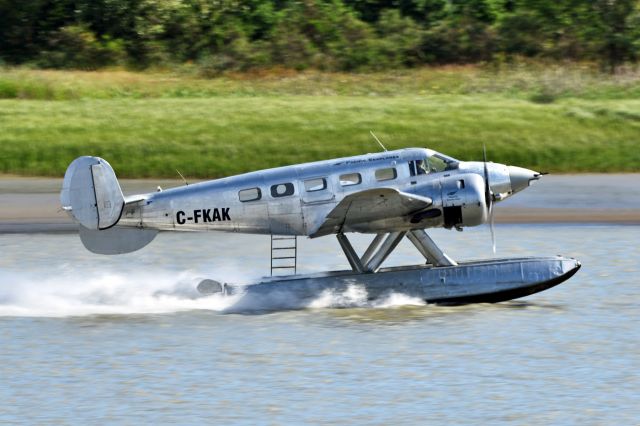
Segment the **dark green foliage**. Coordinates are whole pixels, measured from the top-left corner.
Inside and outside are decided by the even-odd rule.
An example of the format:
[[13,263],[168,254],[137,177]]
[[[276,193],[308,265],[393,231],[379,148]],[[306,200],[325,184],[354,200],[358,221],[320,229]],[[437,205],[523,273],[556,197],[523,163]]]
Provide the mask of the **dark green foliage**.
[[14,64],[31,63],[42,67],[88,69],[117,65],[141,68],[194,62],[199,66],[203,75],[215,75],[225,71],[243,71],[276,66],[297,69],[315,68],[326,70],[369,70],[449,63],[476,63],[517,56],[570,60],[599,61],[609,72],[627,61],[636,62],[640,54],[640,1],[634,0],[255,0],[0,0],[0,63]]
[[60,28],[58,31],[52,33],[46,47],[38,56],[37,64],[43,67],[48,68],[94,69],[123,62],[125,58],[123,43],[119,40],[111,40],[108,36],[104,36],[102,40],[98,40],[93,32],[82,26],[73,25]]

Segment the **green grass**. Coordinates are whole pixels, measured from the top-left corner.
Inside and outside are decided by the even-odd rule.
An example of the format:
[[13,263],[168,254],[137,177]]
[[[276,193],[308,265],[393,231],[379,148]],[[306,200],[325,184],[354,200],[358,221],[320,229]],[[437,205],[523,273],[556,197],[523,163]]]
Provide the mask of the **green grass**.
[[389,149],[418,146],[429,147],[465,160],[481,159],[482,143],[486,143],[490,160],[553,172],[640,172],[640,84],[634,76],[615,76],[592,82],[588,74],[568,74],[567,81],[549,87],[527,80],[517,85],[518,73],[504,73],[504,81],[491,81],[491,71],[467,67],[368,75],[270,73],[265,76],[230,76],[212,81],[163,74],[47,72],[20,70],[0,71],[0,97],[10,98],[0,101],[0,173],[25,175],[62,176],[69,162],[79,155],[99,155],[109,160],[119,177],[176,177],[176,168],[189,177],[217,177],[270,167],[375,151],[379,149],[368,133],[372,129]]

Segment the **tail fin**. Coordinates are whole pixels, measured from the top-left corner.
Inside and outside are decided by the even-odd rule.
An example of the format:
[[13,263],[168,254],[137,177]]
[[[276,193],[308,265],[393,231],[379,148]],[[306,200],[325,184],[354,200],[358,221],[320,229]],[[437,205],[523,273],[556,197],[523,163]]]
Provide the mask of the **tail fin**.
[[89,251],[100,254],[120,254],[135,251],[145,246],[154,239],[158,231],[146,229],[118,227],[113,228],[119,221],[125,205],[124,197],[114,172],[107,161],[98,157],[84,156],[76,159],[67,168],[60,197],[63,209],[69,213],[80,225],[80,237],[84,245]]
[[76,159],[69,166],[65,174],[61,196],[62,207],[83,226],[90,230],[105,230],[115,225],[120,219],[125,202],[122,192],[114,172],[107,161],[97,157],[84,156]]

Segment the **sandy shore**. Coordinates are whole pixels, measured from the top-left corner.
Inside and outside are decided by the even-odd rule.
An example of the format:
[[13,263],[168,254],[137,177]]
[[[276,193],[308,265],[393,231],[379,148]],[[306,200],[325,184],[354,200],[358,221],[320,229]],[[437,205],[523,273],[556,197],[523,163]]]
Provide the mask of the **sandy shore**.
[[[547,176],[540,183],[496,206],[496,223],[597,223],[640,224],[640,174],[592,175],[569,175]],[[0,177],[0,233],[69,232],[75,232],[77,227],[60,208],[59,195],[62,179],[8,177]],[[154,191],[158,185],[167,188],[183,185],[180,180],[122,180],[121,185],[126,195]]]

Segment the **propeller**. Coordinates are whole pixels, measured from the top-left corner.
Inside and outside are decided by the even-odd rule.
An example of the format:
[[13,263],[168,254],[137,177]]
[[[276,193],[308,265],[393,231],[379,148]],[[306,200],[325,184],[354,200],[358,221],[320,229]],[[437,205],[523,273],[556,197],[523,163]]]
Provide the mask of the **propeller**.
[[483,142],[483,158],[484,170],[485,192],[485,200],[487,208],[487,212],[489,217],[490,228],[492,244],[492,250],[495,255],[496,252],[496,242],[494,224],[493,206],[494,196],[490,188],[489,176],[487,164],[486,147]]

